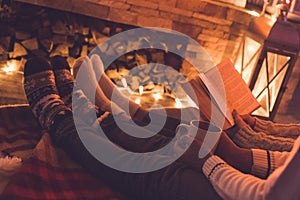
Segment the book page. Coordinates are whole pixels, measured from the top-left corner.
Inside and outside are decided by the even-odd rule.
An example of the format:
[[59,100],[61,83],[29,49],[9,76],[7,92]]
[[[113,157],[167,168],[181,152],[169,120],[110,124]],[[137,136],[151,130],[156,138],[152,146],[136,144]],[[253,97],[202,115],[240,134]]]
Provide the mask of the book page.
[[[218,65],[214,68],[205,73],[206,78],[214,85],[215,90],[217,90],[220,94],[224,93],[224,89],[226,94],[226,102],[229,110],[225,111],[228,118],[232,118],[231,114],[234,108],[241,114],[250,114],[255,110],[260,107],[260,105],[245,82],[242,78],[240,74],[236,70],[232,62],[228,59]],[[222,81],[219,80],[221,75]],[[222,88],[224,88],[223,91],[222,92]],[[224,95],[219,95],[222,96]]]
[[[205,74],[200,74],[199,76],[206,86],[208,91],[208,95],[212,96],[211,97],[211,98],[217,106],[220,111],[223,115],[223,117],[226,117],[229,122],[231,126],[234,125],[234,120],[231,114],[232,111],[231,110],[227,103],[226,97],[226,93],[223,85],[223,81],[221,76],[216,74],[214,74],[214,78],[213,81],[210,81]],[[216,67],[214,69],[210,69],[213,71]]]
[[214,97],[212,96],[212,92],[208,89],[199,75],[189,81],[185,81],[180,83],[182,87],[187,94],[194,102],[198,107],[200,111],[201,114],[215,125],[221,128],[226,129],[230,128],[233,124],[231,124],[220,109],[216,102]]

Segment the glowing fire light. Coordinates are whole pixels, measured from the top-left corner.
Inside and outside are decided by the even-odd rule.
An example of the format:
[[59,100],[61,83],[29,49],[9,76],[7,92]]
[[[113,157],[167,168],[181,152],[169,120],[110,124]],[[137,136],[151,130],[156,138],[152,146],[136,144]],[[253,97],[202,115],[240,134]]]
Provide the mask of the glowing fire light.
[[[133,92],[128,85],[126,79],[125,78],[121,78],[121,82],[123,86],[124,89],[125,87],[125,90],[131,94],[133,93]],[[121,86],[120,88],[117,89],[122,90]]]
[[2,72],[3,71],[7,74],[11,74],[19,69],[17,69],[17,64],[15,60],[9,60],[8,59],[7,64],[6,66],[2,68]]
[[125,78],[122,78],[121,81],[125,89],[126,87],[127,89],[128,85],[127,82]]
[[250,10],[246,11],[247,13],[255,17],[259,17],[261,15],[259,13],[253,10]]
[[135,101],[136,104],[140,104],[141,103],[141,99],[139,98],[138,97]]
[[144,90],[143,86],[139,86],[139,94],[142,95],[143,94],[143,90]]
[[247,48],[248,50],[251,54],[255,53],[256,49],[253,45],[249,45]]
[[175,100],[175,103],[176,101],[175,106],[177,108],[182,108],[183,106],[181,102],[177,97]]
[[161,99],[162,99],[162,97],[161,93],[153,93],[152,96],[154,97],[155,101],[157,101]]

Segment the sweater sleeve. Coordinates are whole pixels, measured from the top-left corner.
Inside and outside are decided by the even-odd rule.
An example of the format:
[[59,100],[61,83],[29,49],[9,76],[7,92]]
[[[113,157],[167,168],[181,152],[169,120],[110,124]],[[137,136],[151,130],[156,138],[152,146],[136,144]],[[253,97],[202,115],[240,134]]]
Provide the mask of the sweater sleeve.
[[252,149],[252,156],[253,164],[251,170],[251,174],[260,178],[267,178],[274,170],[283,165],[290,153],[291,152],[281,152],[269,151],[258,149]]
[[299,191],[300,185],[300,173],[297,173],[300,166],[300,153],[299,148],[300,142],[300,138],[299,138],[289,156],[283,165],[275,170],[266,180],[261,179],[251,175],[241,173],[241,172],[226,164],[222,159],[217,156],[210,157],[204,164],[202,169],[205,176],[209,179],[216,191],[223,199],[227,200],[241,199],[246,200],[250,200],[254,199],[259,200],[273,200],[290,199],[295,200],[300,199],[300,195]]
[[278,137],[271,135],[266,134],[263,132],[256,132],[252,130],[249,126],[246,126],[242,128],[233,136],[232,140],[239,146],[243,148],[249,148],[262,149],[276,151],[290,151],[292,148],[295,140],[291,138],[279,137]]
[[271,121],[268,121],[257,118],[255,118],[256,120],[255,127],[254,125],[254,130],[257,132],[263,132],[269,135],[292,138],[296,139],[300,134],[300,124],[287,124],[275,123]]

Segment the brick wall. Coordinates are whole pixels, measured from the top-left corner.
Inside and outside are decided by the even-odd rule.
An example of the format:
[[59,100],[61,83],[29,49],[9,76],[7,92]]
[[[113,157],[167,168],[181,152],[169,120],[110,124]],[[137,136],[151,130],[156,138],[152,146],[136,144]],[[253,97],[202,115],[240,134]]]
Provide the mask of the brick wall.
[[160,27],[172,29],[188,35],[196,40],[201,44],[216,63],[220,62],[223,59],[228,57],[234,59],[243,33],[248,27],[253,16],[247,13],[244,9],[216,1],[208,0],[119,0],[62,0],[58,1],[48,0],[16,0],[18,1],[68,11],[111,21],[121,23],[142,27]]

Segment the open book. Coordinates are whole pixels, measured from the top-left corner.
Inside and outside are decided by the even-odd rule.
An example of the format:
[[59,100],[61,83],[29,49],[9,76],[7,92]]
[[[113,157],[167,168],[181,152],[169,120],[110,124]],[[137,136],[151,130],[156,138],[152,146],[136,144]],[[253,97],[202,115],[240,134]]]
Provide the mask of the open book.
[[235,69],[233,64],[228,58],[216,66],[204,73],[201,73],[188,81],[181,83],[181,85],[187,94],[199,108],[202,115],[216,125],[223,128],[225,130],[234,125],[234,120],[232,116],[232,112],[235,108],[240,114],[249,114],[261,106],[260,105],[239,73]]

